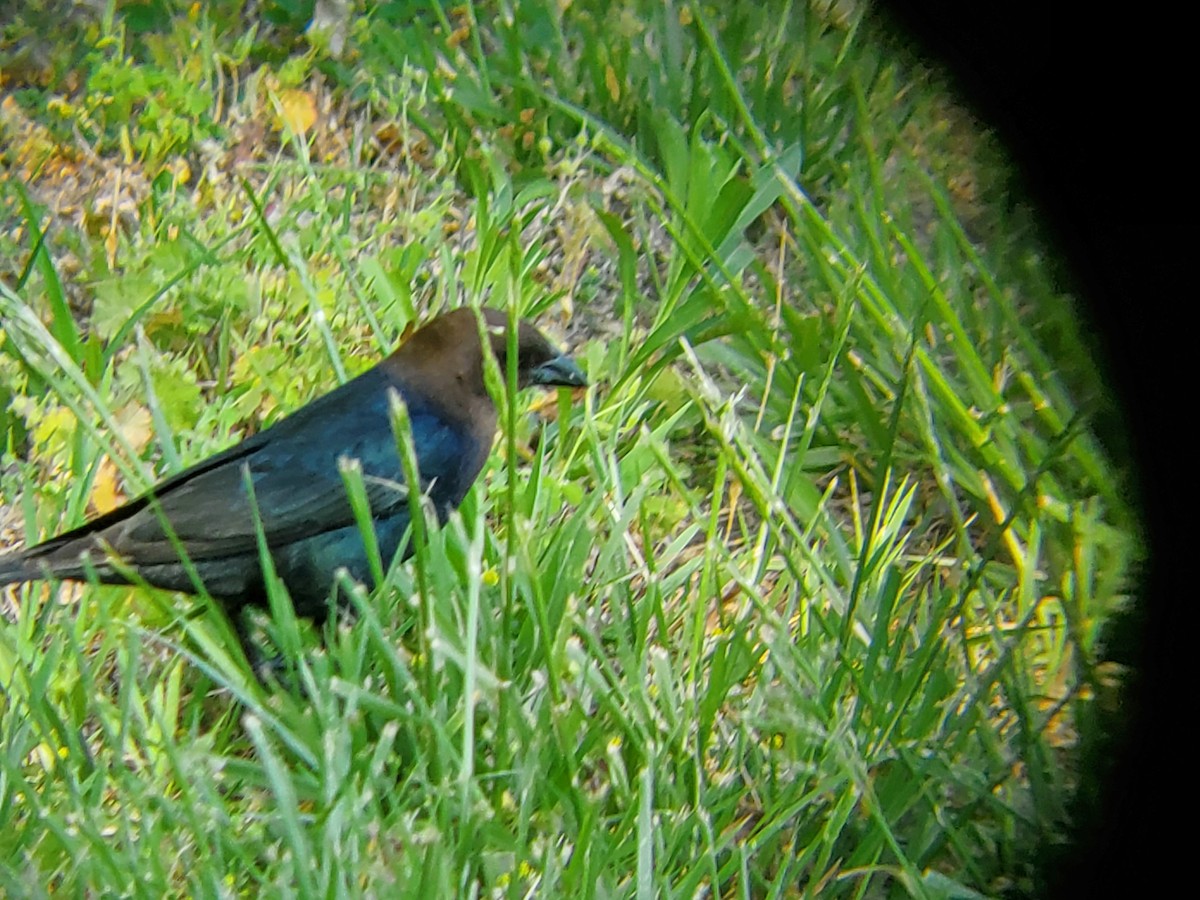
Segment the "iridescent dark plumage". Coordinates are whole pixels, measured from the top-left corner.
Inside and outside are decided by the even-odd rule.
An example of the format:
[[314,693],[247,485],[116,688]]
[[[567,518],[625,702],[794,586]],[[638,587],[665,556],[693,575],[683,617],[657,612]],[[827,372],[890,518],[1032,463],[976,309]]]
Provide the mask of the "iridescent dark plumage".
[[[163,524],[166,519],[207,591],[231,612],[266,603],[252,504],[246,485],[247,470],[273,564],[300,615],[322,619],[329,609],[336,569],[344,567],[355,580],[371,583],[370,567],[339,468],[339,459],[356,459],[360,464],[384,563],[396,554],[409,523],[410,508],[389,411],[393,390],[405,400],[422,486],[442,519],[458,505],[482,468],[496,432],[497,414],[485,383],[477,313],[463,308],[434,319],[378,365],[244,441],[169,478],[138,499],[45,542],[0,557],[0,584],[47,578],[87,580],[89,568],[103,582],[128,583],[109,559],[115,556],[149,585],[192,593],[196,588]],[[519,385],[585,385],[583,373],[529,324],[520,323],[517,340]],[[496,310],[482,310],[492,350],[504,372],[508,344],[506,316]]]

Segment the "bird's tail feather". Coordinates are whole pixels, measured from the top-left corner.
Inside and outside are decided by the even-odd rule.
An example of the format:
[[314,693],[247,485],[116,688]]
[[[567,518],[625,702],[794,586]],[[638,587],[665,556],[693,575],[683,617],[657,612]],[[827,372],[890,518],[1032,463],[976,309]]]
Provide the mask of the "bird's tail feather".
[[19,551],[0,555],[0,585],[24,582],[42,577],[37,568]]

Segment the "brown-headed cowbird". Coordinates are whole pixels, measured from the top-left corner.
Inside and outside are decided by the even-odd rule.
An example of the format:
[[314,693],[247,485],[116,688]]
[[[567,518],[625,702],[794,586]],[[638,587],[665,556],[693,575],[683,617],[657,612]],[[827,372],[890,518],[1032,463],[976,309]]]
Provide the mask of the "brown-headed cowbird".
[[[337,569],[344,567],[355,580],[371,583],[371,568],[339,468],[339,460],[358,460],[384,565],[400,547],[410,521],[410,507],[390,412],[391,394],[398,393],[407,407],[421,486],[441,520],[459,504],[484,465],[497,428],[497,413],[484,381],[484,362],[477,313],[464,307],[445,314],[421,328],[381,363],[253,436],[165,480],[138,499],[38,545],[0,556],[0,585],[43,578],[128,583],[111,557],[152,586],[195,594],[196,586],[176,548],[181,546],[205,589],[240,621],[245,607],[267,604],[253,507],[255,503],[275,570],[287,588],[297,614],[322,621],[330,609]],[[573,360],[557,351],[534,327],[521,322],[517,337],[518,385],[583,386],[586,378]],[[480,310],[500,372],[506,372],[507,318],[501,311]],[[246,487],[247,473],[253,488],[253,501]]]

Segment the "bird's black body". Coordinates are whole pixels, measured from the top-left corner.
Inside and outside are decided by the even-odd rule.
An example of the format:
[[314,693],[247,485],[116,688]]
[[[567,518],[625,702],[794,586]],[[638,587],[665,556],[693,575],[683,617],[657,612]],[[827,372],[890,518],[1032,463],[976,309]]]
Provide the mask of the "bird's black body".
[[[177,548],[181,547],[205,589],[231,612],[266,602],[254,512],[256,506],[275,570],[288,589],[298,614],[321,619],[329,609],[337,570],[344,567],[354,579],[370,583],[370,567],[339,468],[339,460],[359,461],[380,549],[385,563],[395,555],[409,524],[410,507],[390,414],[391,394],[398,394],[407,405],[421,484],[441,519],[459,504],[485,463],[496,429],[496,411],[483,381],[483,355],[476,312],[463,308],[441,316],[417,332],[381,364],[314,401],[256,435],[169,478],[138,499],[41,544],[0,557],[0,584],[47,578],[85,580],[92,576],[109,583],[127,583],[122,566],[155,587],[192,593],[198,589]],[[582,372],[530,326],[521,323],[518,333],[518,379],[522,384],[579,386],[585,383]],[[507,348],[506,317],[494,310],[481,310],[492,348],[503,370]]]

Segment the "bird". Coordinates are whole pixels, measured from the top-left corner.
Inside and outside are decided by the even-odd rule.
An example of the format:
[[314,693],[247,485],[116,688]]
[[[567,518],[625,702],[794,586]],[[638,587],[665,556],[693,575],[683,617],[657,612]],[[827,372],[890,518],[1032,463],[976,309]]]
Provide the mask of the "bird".
[[[507,373],[508,315],[496,309],[460,307],[430,320],[377,365],[244,440],[169,477],[130,502],[41,543],[0,555],[0,585],[45,579],[130,584],[130,574],[153,587],[190,594],[204,590],[225,609],[250,657],[244,623],[247,611],[268,605],[266,581],[261,564],[255,508],[275,572],[286,587],[296,614],[320,624],[338,604],[337,572],[343,568],[353,580],[374,587],[367,551],[340,473],[347,459],[359,462],[381,557],[386,565],[399,552],[411,555],[409,497],[390,410],[396,394],[407,408],[420,486],[441,523],[458,506],[484,466],[497,430],[497,410],[486,386],[480,322],[501,372]],[[531,323],[519,321],[516,338],[518,386],[585,387],[588,379],[575,361],[555,348]]]

